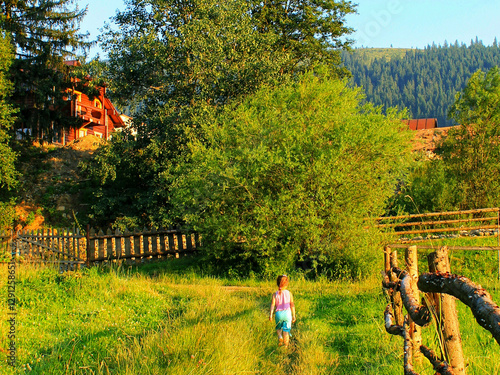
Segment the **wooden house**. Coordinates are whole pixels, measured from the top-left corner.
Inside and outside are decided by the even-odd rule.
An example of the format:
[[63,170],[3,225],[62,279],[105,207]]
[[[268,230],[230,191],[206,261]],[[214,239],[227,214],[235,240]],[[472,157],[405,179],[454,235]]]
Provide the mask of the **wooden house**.
[[[106,87],[99,87],[97,96],[91,98],[84,93],[76,89],[78,81],[74,79],[72,88],[67,90],[68,94],[68,104],[60,109],[69,116],[81,119],[76,126],[63,131],[55,141],[57,143],[65,144],[79,138],[89,135],[93,135],[100,138],[109,139],[114,131],[125,126],[124,121],[112,103],[106,95]],[[67,66],[77,66],[80,62],[74,60],[65,62]]]

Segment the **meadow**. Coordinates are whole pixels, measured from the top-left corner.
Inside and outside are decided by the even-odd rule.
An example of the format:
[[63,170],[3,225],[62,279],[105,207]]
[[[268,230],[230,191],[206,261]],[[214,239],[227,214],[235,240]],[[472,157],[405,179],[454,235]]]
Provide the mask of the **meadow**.
[[[403,339],[385,333],[383,314],[386,303],[381,287],[380,270],[374,270],[373,277],[358,282],[318,280],[306,280],[299,275],[291,277],[290,290],[294,293],[297,310],[297,322],[294,328],[292,343],[289,348],[278,347],[273,323],[268,320],[270,297],[275,288],[274,280],[217,278],[203,273],[197,266],[195,258],[184,258],[133,266],[125,264],[99,267],[61,274],[54,268],[20,264],[16,268],[16,322],[17,367],[6,366],[8,325],[6,296],[7,264],[0,265],[0,285],[3,305],[0,316],[0,373],[8,375],[17,373],[44,374],[286,374],[403,374]],[[500,374],[500,347],[489,334],[476,323],[468,309],[459,303],[459,316],[468,374]],[[452,268],[486,287],[496,302],[500,301],[497,252],[452,252]],[[424,329],[424,344],[438,350],[434,326]],[[416,362],[416,370],[423,375],[435,373],[425,359]]]

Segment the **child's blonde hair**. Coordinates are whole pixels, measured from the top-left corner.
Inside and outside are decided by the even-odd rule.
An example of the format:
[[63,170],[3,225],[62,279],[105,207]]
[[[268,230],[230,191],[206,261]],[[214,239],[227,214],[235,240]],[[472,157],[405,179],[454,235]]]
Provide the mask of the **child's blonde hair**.
[[281,290],[287,287],[289,283],[289,281],[287,275],[279,275],[277,279],[277,285],[279,289],[280,294],[281,292]]

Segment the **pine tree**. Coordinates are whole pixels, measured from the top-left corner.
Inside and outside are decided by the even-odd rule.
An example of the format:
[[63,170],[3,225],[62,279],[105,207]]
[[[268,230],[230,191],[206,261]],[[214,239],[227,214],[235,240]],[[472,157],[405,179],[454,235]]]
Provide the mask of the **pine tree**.
[[31,129],[34,136],[47,139],[51,137],[53,126],[68,127],[60,111],[52,110],[63,105],[64,90],[69,84],[69,75],[64,63],[65,59],[74,58],[78,52],[82,52],[89,45],[84,40],[85,36],[78,32],[79,23],[86,13],[86,9],[80,11],[77,6],[71,9],[75,0],[29,0],[23,1],[8,0],[0,2],[0,27],[10,35],[10,39],[15,51],[16,57],[11,68],[11,74],[15,88],[13,96],[20,108],[19,125]]
[[1,200],[5,193],[15,187],[17,175],[14,164],[17,156],[9,146],[9,133],[8,131],[12,124],[15,113],[15,111],[6,99],[13,88],[12,82],[8,81],[8,72],[13,59],[13,52],[9,42],[8,38],[0,33],[0,216],[3,215]]

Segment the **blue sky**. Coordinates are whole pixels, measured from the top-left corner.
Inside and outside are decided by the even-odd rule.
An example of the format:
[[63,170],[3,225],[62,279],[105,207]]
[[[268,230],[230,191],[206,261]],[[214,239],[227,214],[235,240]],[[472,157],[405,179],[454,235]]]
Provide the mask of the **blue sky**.
[[[359,0],[353,2],[358,4],[358,14],[347,16],[347,25],[357,30],[350,37],[356,40],[355,47],[367,47],[422,48],[433,43],[442,45],[445,40],[449,43],[453,43],[457,40],[469,44],[471,40],[477,37],[487,45],[491,45],[496,35],[500,41],[500,0]],[[109,18],[115,14],[117,9],[124,10],[125,8],[123,0],[77,0],[81,9],[88,4],[88,12],[81,26],[81,31],[89,31],[91,39],[95,39],[105,22],[109,22]],[[91,57],[100,50],[96,48],[91,51]]]

